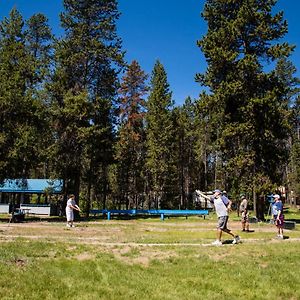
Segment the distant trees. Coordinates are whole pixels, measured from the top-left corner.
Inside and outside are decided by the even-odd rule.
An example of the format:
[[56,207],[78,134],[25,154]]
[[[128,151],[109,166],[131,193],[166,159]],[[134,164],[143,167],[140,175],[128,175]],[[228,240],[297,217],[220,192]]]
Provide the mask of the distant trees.
[[210,93],[203,93],[200,99],[202,112],[210,127],[212,126],[211,140],[215,142],[214,158],[216,182],[228,187],[236,195],[241,191],[246,191],[254,194],[254,207],[260,218],[263,218],[261,202],[256,200],[256,194],[260,197],[272,189],[272,184],[283,184],[284,167],[288,157],[288,140],[290,129],[290,112],[287,98],[290,88],[290,83],[282,82],[283,74],[275,70],[265,71],[264,65],[271,62],[279,64],[290,55],[294,47],[285,42],[276,42],[287,33],[287,23],[283,19],[283,12],[272,14],[272,9],[277,1],[251,1],[206,1],[203,16],[208,24],[208,32],[198,44],[207,59],[208,68],[206,73],[197,77],[200,84],[210,87]]
[[[41,157],[44,132],[48,126],[45,117],[45,108],[43,102],[36,92],[40,91],[37,86],[43,83],[45,79],[44,75],[48,67],[45,63],[46,52],[42,45],[46,42],[51,48],[51,34],[45,17],[39,14],[39,20],[34,20],[34,16],[30,19],[26,28],[22,16],[16,9],[12,9],[10,15],[1,22],[0,27],[0,142],[0,181],[6,178],[29,178],[32,170],[38,167],[41,161]],[[40,30],[39,26],[43,26],[46,35],[38,37]]]
[[58,39],[53,36],[46,16],[37,13],[25,21],[15,8],[0,24],[0,182],[7,178],[50,177],[63,179],[65,195],[71,192],[76,194],[87,214],[91,207],[146,208],[193,208],[192,195],[195,189],[208,190],[221,187],[229,191],[233,199],[243,192],[253,196],[257,216],[263,219],[263,195],[280,185],[284,185],[299,196],[300,153],[299,138],[299,80],[295,76],[296,69],[288,58],[295,47],[279,40],[287,33],[287,24],[281,11],[273,14],[274,0],[256,1],[206,0],[203,16],[208,26],[207,34],[197,43],[206,57],[208,66],[206,72],[196,76],[197,82],[206,87],[197,100],[187,97],[181,106],[174,106],[166,69],[160,61],[156,61],[149,79],[137,61],[125,63],[121,40],[117,34],[117,21],[120,15],[116,0],[89,0],[85,1],[63,0],[64,10],[61,14],[61,25],[65,34]]

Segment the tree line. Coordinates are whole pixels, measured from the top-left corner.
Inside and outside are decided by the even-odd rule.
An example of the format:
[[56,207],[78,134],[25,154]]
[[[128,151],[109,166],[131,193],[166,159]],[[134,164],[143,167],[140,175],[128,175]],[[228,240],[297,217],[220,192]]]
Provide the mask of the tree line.
[[13,8],[0,24],[0,183],[7,179],[34,178],[59,178],[63,180],[63,194],[74,193],[87,213],[91,207],[108,208],[193,208],[192,193],[197,189],[205,191],[220,187],[229,191],[234,199],[244,192],[253,200],[254,208],[258,215],[262,212],[263,196],[281,186],[285,186],[287,191],[293,191],[295,197],[300,194],[299,81],[295,76],[296,69],[289,58],[296,47],[282,40],[289,28],[282,12],[272,12],[277,1],[239,0],[206,0],[202,15],[208,26],[207,33],[196,43],[208,62],[205,73],[196,75],[195,80],[199,82],[199,99],[187,97],[181,106],[175,106],[164,65],[156,60],[151,74],[145,74],[137,60],[127,63],[121,39],[117,34],[117,22],[120,16],[117,0],[63,0],[64,9],[60,16],[60,23],[65,35],[56,38],[49,26],[47,17],[39,13],[25,20],[17,9]]

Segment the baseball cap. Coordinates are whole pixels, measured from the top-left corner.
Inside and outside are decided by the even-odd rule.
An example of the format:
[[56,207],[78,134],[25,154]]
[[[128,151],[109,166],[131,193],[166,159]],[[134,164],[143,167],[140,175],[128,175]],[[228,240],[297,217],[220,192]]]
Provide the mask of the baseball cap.
[[277,194],[276,194],[272,197],[274,198],[276,198],[280,199],[280,196]]
[[214,193],[220,193],[222,192],[218,189],[217,189],[212,192]]

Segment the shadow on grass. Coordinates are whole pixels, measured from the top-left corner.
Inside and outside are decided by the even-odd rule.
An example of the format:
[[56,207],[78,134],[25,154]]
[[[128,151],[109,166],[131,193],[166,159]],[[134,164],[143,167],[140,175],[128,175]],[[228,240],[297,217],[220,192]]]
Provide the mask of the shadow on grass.
[[223,246],[225,243],[225,245],[228,244],[232,244],[233,246],[232,242],[233,244],[233,240],[226,240],[222,241]]

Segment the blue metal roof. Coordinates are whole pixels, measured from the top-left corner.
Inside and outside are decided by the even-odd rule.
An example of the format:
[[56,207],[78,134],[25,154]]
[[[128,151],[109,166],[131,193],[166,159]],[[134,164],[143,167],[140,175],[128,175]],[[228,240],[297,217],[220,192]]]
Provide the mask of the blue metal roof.
[[0,192],[9,193],[34,193],[41,194],[47,192],[53,194],[62,192],[63,182],[62,180],[54,179],[56,180],[48,179],[5,179],[2,185],[0,183]]

